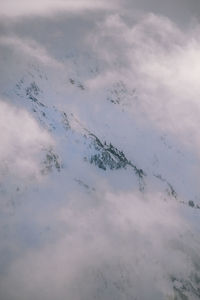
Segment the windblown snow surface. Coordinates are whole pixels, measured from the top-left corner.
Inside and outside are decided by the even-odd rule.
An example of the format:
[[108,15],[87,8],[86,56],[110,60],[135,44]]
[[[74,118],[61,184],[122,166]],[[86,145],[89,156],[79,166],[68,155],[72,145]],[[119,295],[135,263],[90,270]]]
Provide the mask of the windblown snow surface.
[[0,45],[0,142],[0,300],[123,300],[200,299],[200,137],[199,133],[200,117],[200,71],[199,58],[200,54],[199,25],[182,30],[167,18],[153,14],[141,14],[131,15],[128,10],[119,12],[117,8],[101,8],[97,11],[80,11],[19,17],[4,16],[1,20]]

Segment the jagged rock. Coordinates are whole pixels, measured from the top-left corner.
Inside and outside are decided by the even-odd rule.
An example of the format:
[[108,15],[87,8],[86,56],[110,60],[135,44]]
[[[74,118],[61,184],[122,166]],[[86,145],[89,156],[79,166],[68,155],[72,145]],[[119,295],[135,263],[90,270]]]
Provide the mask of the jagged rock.
[[188,204],[190,207],[194,207],[195,206],[193,201],[191,199],[190,201],[189,199]]
[[136,175],[141,179],[146,175],[142,169],[138,169],[130,160],[128,160],[123,152],[119,150],[110,143],[108,145],[106,142],[102,143],[94,134],[90,134],[93,140],[94,149],[98,151],[98,152],[92,155],[90,159],[90,162],[95,165],[104,170],[109,169],[111,170],[116,169],[126,168],[128,166],[132,167],[134,170]]
[[59,157],[51,148],[46,154],[45,159],[43,162],[43,166],[44,166],[42,170],[41,169],[41,173],[45,175],[46,174],[52,171],[53,171],[54,167],[58,172],[60,172],[62,167],[63,167]]
[[26,89],[26,95],[28,98],[29,99],[34,102],[38,104],[43,107],[44,107],[46,106],[42,103],[36,98],[39,94],[41,92],[39,88],[35,82],[32,82]]

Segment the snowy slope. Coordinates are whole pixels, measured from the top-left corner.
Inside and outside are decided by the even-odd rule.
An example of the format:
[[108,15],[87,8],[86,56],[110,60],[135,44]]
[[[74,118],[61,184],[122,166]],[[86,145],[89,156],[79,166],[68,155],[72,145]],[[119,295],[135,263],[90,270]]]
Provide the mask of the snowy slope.
[[[84,53],[80,55],[70,54],[63,58],[63,69],[50,69],[42,64],[29,63],[17,77],[2,89],[2,96],[10,105],[27,112],[29,116],[49,138],[48,142],[40,141],[37,164],[38,171],[33,171],[26,180],[15,175],[8,169],[8,176],[14,176],[12,183],[3,178],[0,191],[2,202],[0,238],[2,242],[0,248],[3,257],[0,287],[12,284],[15,289],[7,290],[5,299],[21,299],[20,292],[23,286],[24,294],[23,299],[34,299],[34,289],[40,289],[36,299],[88,299],[200,299],[199,217],[200,211],[200,194],[198,181],[194,174],[198,174],[198,159],[171,134],[157,128],[146,117],[139,104],[139,93],[134,85],[121,80],[110,83],[97,90],[93,89],[93,84],[102,71],[103,65]],[[27,275],[32,278],[28,284],[26,280]],[[38,269],[40,269],[41,283],[38,277]]]

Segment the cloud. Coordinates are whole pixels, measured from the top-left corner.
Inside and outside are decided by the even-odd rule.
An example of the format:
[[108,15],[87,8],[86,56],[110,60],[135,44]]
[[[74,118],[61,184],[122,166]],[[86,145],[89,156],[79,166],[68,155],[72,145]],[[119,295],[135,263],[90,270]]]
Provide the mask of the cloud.
[[[1,14],[4,15],[13,17],[17,16],[30,15],[45,15],[50,14],[54,12],[61,11],[71,12],[74,13],[89,10],[109,9],[113,7],[114,3],[113,1],[108,2],[106,1],[92,0],[94,1],[88,0],[78,0],[74,1],[68,0],[61,0],[57,1],[47,0],[28,2],[24,0],[15,1],[9,0],[10,1],[1,0]],[[116,1],[115,4],[116,7]]]
[[[195,293],[187,295],[190,300],[197,293],[199,273],[199,211],[178,203],[196,197],[199,201],[199,132],[199,66],[198,61],[200,46],[198,35],[199,26],[183,31],[167,18],[153,14],[139,15],[128,23],[123,9],[117,13],[109,12],[93,17],[87,14],[69,17],[63,14],[61,19],[57,15],[45,18],[22,18],[10,25],[0,38],[2,59],[1,90],[9,98],[0,102],[1,147],[0,152],[0,179],[9,191],[10,187],[27,184],[27,188],[20,194],[13,193],[4,206],[12,205],[12,210],[1,210],[0,251],[2,259],[0,277],[0,298],[20,300],[107,299],[169,299],[177,296],[177,288],[190,289]],[[80,126],[73,126],[73,130],[62,135],[63,126],[54,127],[54,111],[53,104],[66,112],[69,116],[72,111],[87,128],[108,142],[112,142],[127,154],[127,158],[132,160],[147,171],[145,193],[139,193],[137,179],[128,169],[104,172],[84,161],[86,138],[82,144]],[[64,168],[61,172],[47,175],[45,184],[40,184],[41,150],[55,143],[50,136],[25,109],[30,103],[25,92],[27,87],[33,80],[39,87],[38,100],[48,105],[45,122],[52,123],[52,131],[64,162]],[[27,2],[8,12],[9,2],[4,6],[4,13],[10,15],[46,14],[47,2],[34,2],[28,7]],[[48,13],[63,7],[70,12],[102,7],[100,2],[79,1],[75,2],[50,2]],[[163,173],[177,189],[179,198],[170,197],[166,191],[166,181],[159,184],[153,171]],[[118,92],[120,96],[116,105],[109,101],[108,92],[115,96]],[[16,84],[23,76],[23,83],[18,96],[16,92]],[[1,190],[2,199],[8,199]],[[84,90],[80,89],[80,83],[84,86]]]
[[199,99],[200,92],[199,77],[200,71],[198,60],[200,49],[200,43],[198,35],[199,29],[198,23],[193,29],[188,29],[184,32],[168,19],[164,17],[149,14],[142,17],[131,26],[127,25],[119,15],[114,15],[108,16],[90,36],[90,42],[93,43],[93,49],[108,66],[104,73],[88,81],[88,85],[92,88],[98,88],[107,87],[117,81],[123,81],[129,88],[129,90],[135,90],[138,101],[134,103],[135,99],[132,100],[134,117],[142,119],[141,114],[145,115],[153,125],[174,135],[189,147],[195,144],[199,153],[199,135],[197,130],[200,110]]
[[[57,207],[53,215],[49,210],[48,205],[35,216],[40,225],[42,245],[28,249],[11,264],[6,274],[1,280],[1,298],[23,300],[28,298],[31,300],[35,298],[52,300],[56,298],[65,299],[92,299],[96,297],[100,299],[121,299],[125,297],[138,297],[144,299],[164,299],[168,297],[173,297],[172,276],[187,282],[191,274],[195,270],[196,256],[199,250],[199,246],[193,242],[193,251],[189,246],[191,239],[189,228],[180,214],[177,204],[160,202],[159,195],[153,194],[145,198],[135,192],[116,194],[108,191],[104,194],[95,195],[102,199],[97,208],[85,205],[90,201],[96,202],[96,197],[91,198],[82,194],[82,199],[85,203],[84,207],[75,191],[69,190],[67,203],[59,205],[54,203],[53,208]],[[58,226],[52,241],[48,240],[48,236],[54,231],[55,226]],[[65,228],[58,237],[58,228]],[[50,229],[46,231],[43,223],[48,225]]]
[[13,182],[16,188],[17,183],[37,180],[40,176],[41,151],[45,146],[47,147],[53,144],[53,141],[48,134],[48,133],[41,129],[33,118],[25,110],[17,108],[1,100],[0,105],[0,117],[1,139],[0,160],[0,176],[1,184],[12,185]]
[[35,41],[30,39],[23,39],[16,36],[1,36],[0,40],[0,44],[3,46],[7,47],[14,48],[16,52],[20,53],[21,56],[28,56],[28,60],[34,59],[38,60],[37,61],[47,65],[49,64],[52,66],[61,67],[61,63],[60,65],[56,60],[49,56],[49,55],[45,49]]

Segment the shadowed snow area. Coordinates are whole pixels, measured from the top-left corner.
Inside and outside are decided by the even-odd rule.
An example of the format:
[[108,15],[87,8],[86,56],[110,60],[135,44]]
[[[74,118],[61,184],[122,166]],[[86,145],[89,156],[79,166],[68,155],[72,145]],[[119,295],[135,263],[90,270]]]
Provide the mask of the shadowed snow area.
[[[200,141],[199,129],[200,121],[200,41],[199,37],[200,27],[194,13],[195,1],[191,2],[190,23],[181,25],[190,15],[173,12],[173,4],[165,5],[166,15],[156,1],[145,2],[111,1],[109,5],[104,1],[36,1],[29,6],[26,1],[3,1],[0,23],[0,137],[1,141],[0,152],[0,300],[7,300],[166,300],[200,300],[200,189],[199,185]],[[179,7],[179,0],[174,2],[174,8]],[[184,0],[182,10],[188,8]]]

